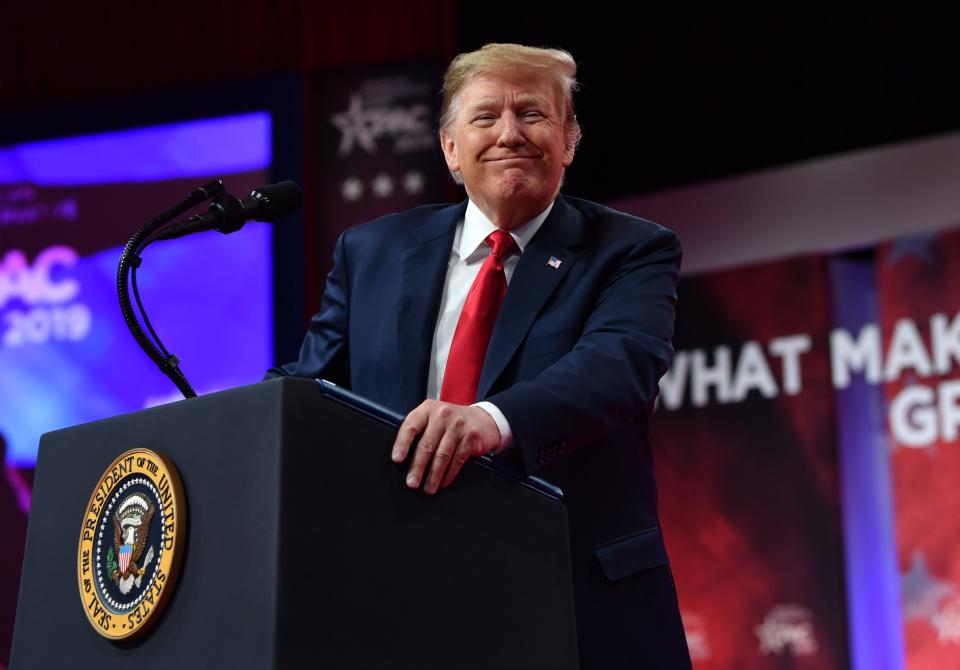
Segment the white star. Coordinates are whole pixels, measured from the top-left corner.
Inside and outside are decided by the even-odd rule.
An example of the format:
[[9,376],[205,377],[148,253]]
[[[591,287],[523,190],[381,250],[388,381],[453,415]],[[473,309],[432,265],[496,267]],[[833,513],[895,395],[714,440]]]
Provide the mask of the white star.
[[362,181],[354,177],[349,177],[341,184],[341,193],[344,200],[350,202],[358,200],[363,195],[363,185]]
[[920,234],[902,237],[894,241],[887,259],[888,264],[893,265],[908,258],[913,257],[926,265],[932,265],[936,262],[935,253],[933,245],[936,241],[937,233],[923,233]]
[[372,189],[375,195],[382,198],[391,195],[394,189],[394,184],[393,180],[389,175],[381,173],[375,177],[372,183]]
[[949,582],[937,580],[928,571],[922,551],[915,551],[912,557],[911,565],[908,571],[901,575],[901,595],[904,619],[909,620],[917,618],[930,618],[936,614],[941,600],[954,591],[954,587]]
[[951,643],[960,643],[960,601],[955,601],[946,605],[943,610],[934,615],[931,619],[931,622],[937,630],[938,634],[938,639],[942,644]]
[[425,181],[424,176],[419,171],[410,171],[404,176],[403,183],[403,187],[406,192],[410,194],[417,194],[423,191]]
[[346,111],[330,115],[330,121],[341,133],[341,139],[338,151],[341,156],[348,155],[352,150],[355,143],[369,153],[374,153],[376,149],[374,123],[376,111],[365,111],[361,95],[353,95]]

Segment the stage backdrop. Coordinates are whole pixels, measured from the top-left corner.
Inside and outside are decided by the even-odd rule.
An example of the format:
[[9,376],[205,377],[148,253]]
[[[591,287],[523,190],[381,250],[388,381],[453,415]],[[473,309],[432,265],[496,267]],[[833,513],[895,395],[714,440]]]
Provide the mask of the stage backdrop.
[[701,669],[800,668],[874,670],[937,670],[960,667],[960,460],[960,296],[960,231],[948,231],[896,240],[848,254],[812,255],[682,279],[674,365],[664,378],[653,424],[662,516],[694,664]]
[[661,395],[653,423],[661,512],[692,657],[699,669],[795,668],[834,670],[848,667],[843,572],[843,549],[828,340],[830,316],[827,263],[823,257],[812,256],[684,279],[679,286],[680,306],[675,340],[676,360],[661,384]]

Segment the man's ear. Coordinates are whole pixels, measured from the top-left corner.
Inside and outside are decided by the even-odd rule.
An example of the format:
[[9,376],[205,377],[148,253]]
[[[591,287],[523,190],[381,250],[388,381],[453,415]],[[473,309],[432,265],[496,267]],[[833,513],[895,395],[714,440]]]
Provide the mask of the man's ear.
[[572,163],[577,145],[576,138],[572,137],[569,133],[565,133],[565,144],[562,159],[563,168],[568,168]]
[[448,168],[452,172],[460,172],[460,167],[456,144],[452,134],[445,129],[440,131],[440,143]]

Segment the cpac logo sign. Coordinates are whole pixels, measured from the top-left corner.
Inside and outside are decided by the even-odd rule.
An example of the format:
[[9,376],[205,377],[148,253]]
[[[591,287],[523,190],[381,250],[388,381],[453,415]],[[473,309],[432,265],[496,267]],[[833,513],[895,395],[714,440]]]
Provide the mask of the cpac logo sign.
[[70,278],[52,279],[58,266],[65,269],[73,267],[77,260],[77,253],[67,246],[54,246],[46,249],[37,256],[32,266],[27,261],[25,254],[19,250],[10,250],[0,262],[0,308],[4,307],[9,300],[18,298],[29,305],[44,303],[58,304],[68,301],[75,297],[79,291],[79,282]]
[[815,637],[812,613],[804,608],[794,605],[778,605],[771,610],[760,625],[756,626],[754,631],[759,640],[759,650],[761,654],[787,655],[797,657],[817,654],[818,647]]
[[698,615],[686,612],[681,612],[682,622],[691,659],[694,661],[705,661],[710,659],[712,654],[708,639],[706,623],[704,619]]
[[[378,139],[387,136],[403,137],[414,136],[425,136],[432,147],[434,140],[431,133],[429,118],[430,110],[426,104],[415,104],[405,108],[401,107],[364,108],[362,96],[353,95],[346,111],[332,115],[329,120],[342,133],[338,153],[342,156],[348,156],[353,150],[355,145],[370,153],[375,153]],[[397,142],[397,148],[416,147],[408,142]]]
[[12,308],[1,314],[3,327],[0,331],[0,344],[11,347],[29,344],[41,344],[50,340],[81,340],[88,334],[91,323],[90,310],[81,303],[68,304],[80,293],[80,283],[68,275],[68,270],[75,265],[78,259],[76,251],[67,246],[52,246],[42,251],[31,264],[21,250],[9,250],[0,261],[0,311],[17,301],[33,308],[25,310]]

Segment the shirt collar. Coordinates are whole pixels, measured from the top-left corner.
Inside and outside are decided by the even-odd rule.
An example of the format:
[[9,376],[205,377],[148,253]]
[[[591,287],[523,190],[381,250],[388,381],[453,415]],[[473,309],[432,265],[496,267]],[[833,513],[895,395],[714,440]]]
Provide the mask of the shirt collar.
[[[470,199],[464,217],[464,222],[458,252],[461,261],[465,261],[475,254],[489,234],[497,230],[496,226],[484,215],[477,205]],[[551,201],[547,208],[533,219],[517,227],[510,232],[521,253],[542,225],[552,209],[554,201]],[[485,250],[483,256],[488,255]]]

